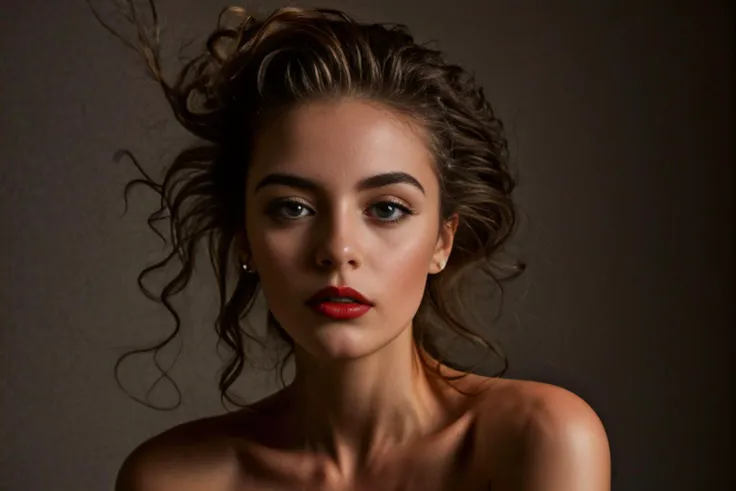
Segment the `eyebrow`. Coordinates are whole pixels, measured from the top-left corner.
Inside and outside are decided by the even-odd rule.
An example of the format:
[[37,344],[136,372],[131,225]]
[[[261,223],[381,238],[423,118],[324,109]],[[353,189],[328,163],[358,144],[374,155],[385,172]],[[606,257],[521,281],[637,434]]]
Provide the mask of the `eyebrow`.
[[[362,179],[357,185],[357,189],[361,191],[378,188],[394,184],[408,184],[415,187],[425,194],[425,189],[416,178],[407,173],[399,171],[379,174]],[[291,174],[283,173],[272,173],[261,179],[256,186],[255,192],[269,185],[282,185],[310,191],[314,191],[320,188],[319,184],[309,179]]]

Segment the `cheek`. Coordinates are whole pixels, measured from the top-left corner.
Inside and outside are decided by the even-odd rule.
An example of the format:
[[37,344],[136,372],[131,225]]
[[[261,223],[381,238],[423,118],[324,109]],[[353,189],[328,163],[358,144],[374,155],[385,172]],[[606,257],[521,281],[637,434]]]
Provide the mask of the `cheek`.
[[423,284],[428,270],[428,266],[431,256],[431,249],[424,243],[418,242],[414,244],[405,243],[400,249],[394,250],[381,255],[378,259],[382,275],[386,280],[391,279],[391,283],[386,285],[396,289],[391,285],[408,287],[419,283]]
[[308,307],[304,303],[314,287],[322,282],[305,270],[305,245],[307,241],[305,234],[306,228],[273,228],[261,227],[257,233],[253,234],[252,247],[259,274],[261,286],[268,308],[292,338],[300,344],[309,341],[304,339],[304,333],[311,329],[304,322]]
[[282,293],[287,293],[295,284],[294,273],[300,269],[301,253],[300,246],[303,242],[283,230],[273,230],[257,235],[252,242],[253,252],[258,268],[263,288],[266,294],[273,290]]
[[303,242],[298,234],[294,230],[280,229],[275,229],[261,233],[258,238],[259,247],[257,254],[260,259],[259,263],[263,263],[267,267],[277,267],[274,269],[283,270],[289,269],[302,253],[301,249]]
[[385,287],[383,297],[384,302],[391,313],[403,318],[407,321],[411,319],[418,308],[424,292],[429,266],[434,248],[435,242],[426,232],[406,237],[400,242],[396,243],[375,260],[377,264],[376,271],[380,271],[379,280]]
[[289,263],[299,254],[295,248],[299,241],[294,240],[294,231],[286,228],[275,228],[268,218],[258,211],[253,209],[253,205],[249,203],[249,208],[246,215],[246,228],[249,232],[248,237],[252,253],[259,272],[268,272],[277,275],[289,267]]

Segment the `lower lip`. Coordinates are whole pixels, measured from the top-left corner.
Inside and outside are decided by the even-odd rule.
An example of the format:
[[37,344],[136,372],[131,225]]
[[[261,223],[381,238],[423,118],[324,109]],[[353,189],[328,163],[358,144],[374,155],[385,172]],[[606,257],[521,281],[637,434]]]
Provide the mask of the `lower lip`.
[[327,317],[334,319],[341,320],[358,318],[368,312],[372,307],[369,305],[358,303],[324,302],[320,302],[318,303],[310,304],[310,307],[318,313]]

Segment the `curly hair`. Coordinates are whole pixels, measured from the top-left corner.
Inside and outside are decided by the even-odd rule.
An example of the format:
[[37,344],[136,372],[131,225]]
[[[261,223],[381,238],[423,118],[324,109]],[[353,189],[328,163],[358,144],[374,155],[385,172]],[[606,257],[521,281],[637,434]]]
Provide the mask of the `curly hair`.
[[[166,243],[166,239],[152,224],[168,219],[173,250],[162,260],[142,270],[137,283],[147,297],[164,305],[174,317],[175,327],[166,339],[151,347],[125,353],[115,364],[116,381],[121,361],[135,353],[154,352],[154,356],[179,333],[181,322],[169,299],[186,288],[192,276],[198,242],[206,240],[219,291],[219,313],[214,324],[219,340],[232,352],[219,377],[220,400],[240,406],[228,389],[241,374],[246,360],[245,343],[257,338],[241,324],[252,308],[260,287],[257,275],[243,273],[238,263],[238,254],[249,249],[244,229],[244,193],[251,147],[259,127],[278,112],[309,101],[347,97],[364,98],[411,116],[425,127],[441,192],[440,214],[443,220],[456,213],[459,219],[453,249],[443,272],[429,276],[413,325],[414,342],[434,359],[434,364],[420,357],[424,367],[448,382],[454,378],[441,374],[441,365],[460,367],[443,356],[436,343],[436,328],[451,332],[482,346],[502,359],[503,367],[495,376],[504,374],[509,363],[501,350],[470,327],[463,292],[472,272],[479,271],[491,279],[503,299],[501,281],[519,275],[526,266],[518,260],[501,261],[502,247],[514,230],[518,218],[511,195],[516,184],[508,166],[508,147],[502,125],[470,73],[445,61],[441,52],[416,43],[403,24],[362,24],[338,10],[285,7],[259,20],[240,7],[228,7],[220,13],[217,28],[207,39],[205,50],[185,64],[172,84],[165,79],[161,66],[159,21],[153,0],[149,0],[148,22],[132,0],[126,0],[124,12],[136,30],[136,43],[129,42],[94,13],[103,26],[142,55],[151,76],[158,82],[178,122],[198,139],[196,144],[178,153],[159,184],[150,177],[128,150],[118,151],[117,157],[129,157],[144,178],[131,180],[125,187],[126,211],[128,191],[141,184],[160,195],[160,208],[149,216],[149,225]],[[142,278],[178,258],[181,264],[178,272],[157,295],[144,287]],[[293,353],[294,343],[269,310],[266,324],[292,348],[281,363],[282,384],[284,364]],[[167,372],[156,363],[164,378]]]

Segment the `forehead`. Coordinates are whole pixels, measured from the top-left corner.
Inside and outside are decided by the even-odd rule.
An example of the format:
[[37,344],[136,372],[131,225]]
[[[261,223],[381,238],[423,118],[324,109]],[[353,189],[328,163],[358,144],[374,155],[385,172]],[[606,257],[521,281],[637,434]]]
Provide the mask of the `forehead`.
[[267,124],[258,134],[252,156],[250,169],[251,183],[270,172],[287,171],[316,179],[328,185],[348,181],[355,181],[379,173],[400,171],[409,173],[422,182],[425,187],[431,187],[435,178],[433,160],[422,127],[410,117],[376,103],[363,100],[350,99],[346,100],[310,102],[290,109]]

